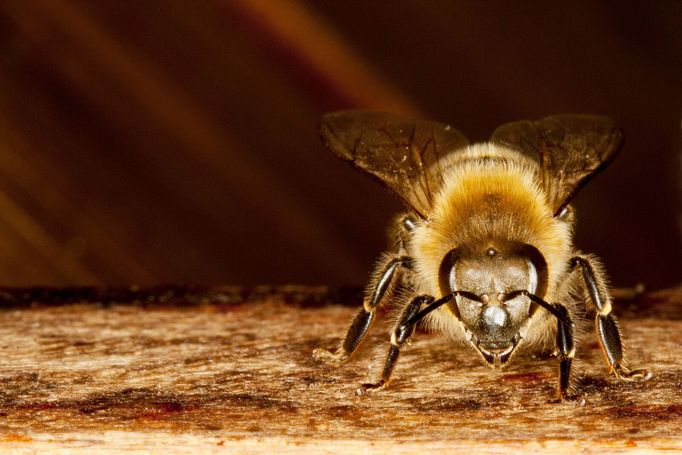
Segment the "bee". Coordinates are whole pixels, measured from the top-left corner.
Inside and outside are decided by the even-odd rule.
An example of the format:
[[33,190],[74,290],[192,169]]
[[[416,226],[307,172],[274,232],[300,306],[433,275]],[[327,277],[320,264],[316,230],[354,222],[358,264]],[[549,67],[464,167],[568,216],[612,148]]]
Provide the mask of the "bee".
[[557,400],[579,399],[571,380],[571,367],[576,352],[575,319],[593,313],[597,339],[611,373],[624,382],[646,380],[652,376],[647,369],[630,369],[624,359],[620,330],[616,320],[604,270],[598,257],[576,250],[572,241],[575,216],[570,203],[580,188],[614,159],[622,144],[622,133],[609,118],[589,115],[556,115],[536,121],[522,121],[506,124],[496,129],[487,143],[470,144],[460,132],[445,124],[420,120],[408,120],[392,114],[350,109],[325,115],[318,130],[325,145],[343,160],[378,181],[404,203],[409,211],[398,217],[394,227],[395,247],[381,256],[367,288],[362,308],[355,316],[341,345],[334,351],[318,348],[312,355],[318,360],[336,364],[344,363],[355,353],[375,320],[378,308],[392,300],[399,315],[390,335],[390,344],[382,374],[376,383],[362,384],[356,393],[363,394],[387,388],[402,349],[420,322],[433,331],[470,345],[490,368],[505,368],[520,350],[550,346],[559,361]]

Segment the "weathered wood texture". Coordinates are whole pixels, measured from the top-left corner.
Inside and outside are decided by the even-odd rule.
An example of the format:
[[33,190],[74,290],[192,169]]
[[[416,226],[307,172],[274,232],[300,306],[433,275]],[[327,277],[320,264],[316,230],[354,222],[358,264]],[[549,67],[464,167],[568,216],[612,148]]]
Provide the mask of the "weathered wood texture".
[[157,453],[181,451],[270,452],[407,452],[466,450],[504,453],[517,451],[572,452],[579,450],[596,453],[636,450],[682,450],[682,371],[678,357],[682,340],[682,288],[622,299],[618,307],[632,365],[651,367],[655,378],[645,383],[621,383],[608,375],[594,337],[588,335],[578,355],[582,389],[587,399],[586,405],[551,404],[556,378],[557,361],[526,356],[518,358],[507,371],[490,371],[469,348],[450,345],[447,341],[421,332],[400,360],[391,389],[370,397],[354,396],[358,383],[376,378],[386,350],[386,322],[375,327],[361,354],[339,369],[315,363],[311,357],[312,348],[337,344],[356,308],[357,291],[290,287],[286,288],[156,289],[149,291],[78,289],[64,290],[10,290],[1,294],[4,306],[0,328],[0,450],[45,451],[59,448],[92,453],[126,450]]

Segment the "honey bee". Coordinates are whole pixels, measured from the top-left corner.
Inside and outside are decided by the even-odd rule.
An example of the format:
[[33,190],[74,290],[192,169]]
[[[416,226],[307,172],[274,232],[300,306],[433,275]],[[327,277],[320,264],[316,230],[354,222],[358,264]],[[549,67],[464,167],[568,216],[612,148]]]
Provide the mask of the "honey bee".
[[629,369],[624,359],[620,331],[614,315],[605,272],[598,258],[575,249],[572,241],[575,218],[570,202],[581,187],[614,159],[622,143],[622,133],[609,118],[589,115],[556,115],[536,121],[521,121],[499,126],[488,142],[470,145],[465,137],[452,127],[435,122],[405,119],[392,114],[355,110],[325,114],[319,129],[321,138],[334,154],[381,183],[407,206],[409,212],[398,217],[394,227],[395,247],[380,258],[367,288],[363,306],[353,320],[341,345],[334,352],[319,348],[312,353],[315,359],[337,364],[345,362],[357,350],[375,320],[378,307],[393,299],[398,311],[383,372],[377,383],[361,384],[358,395],[387,388],[402,347],[414,333],[417,322],[436,332],[469,344],[491,368],[506,367],[519,350],[550,345],[559,361],[558,401],[579,398],[571,381],[571,369],[576,350],[574,319],[593,311],[597,338],[611,373],[623,381],[648,380],[652,375],[647,369]]

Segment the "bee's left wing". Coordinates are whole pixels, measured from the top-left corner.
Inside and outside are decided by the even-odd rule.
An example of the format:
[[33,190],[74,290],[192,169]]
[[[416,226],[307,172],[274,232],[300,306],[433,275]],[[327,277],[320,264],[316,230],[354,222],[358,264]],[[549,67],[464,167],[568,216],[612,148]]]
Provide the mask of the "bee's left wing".
[[382,183],[423,219],[427,218],[434,194],[442,183],[442,170],[437,167],[440,158],[455,150],[465,146],[469,143],[464,136],[450,126],[430,121],[408,120],[392,114],[358,110],[347,110],[328,114],[323,117],[319,130],[320,135],[327,147],[342,159]]
[[548,197],[548,202],[556,217],[567,206],[578,191],[595,175],[606,167],[616,156],[622,143],[622,133],[610,118],[598,116],[574,114],[552,116],[536,121],[520,121],[502,125],[492,134],[491,141],[521,152],[539,162],[539,179]]

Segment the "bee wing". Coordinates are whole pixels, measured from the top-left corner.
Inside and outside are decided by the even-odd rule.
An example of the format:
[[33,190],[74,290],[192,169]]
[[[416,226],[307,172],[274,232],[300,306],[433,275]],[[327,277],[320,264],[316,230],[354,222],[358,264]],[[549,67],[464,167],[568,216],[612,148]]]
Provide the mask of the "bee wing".
[[546,192],[550,206],[556,216],[566,207],[578,191],[595,175],[606,167],[616,156],[622,143],[622,133],[611,119],[606,117],[574,114],[551,116],[538,121],[521,121],[502,125],[492,134],[491,141],[522,152],[538,162],[541,183]]
[[342,159],[382,183],[418,215],[425,220],[432,204],[433,196],[442,183],[442,171],[439,167],[439,159],[447,154],[468,144],[467,139],[455,129],[447,125],[430,121],[408,120],[392,114],[358,110],[347,110],[328,114],[323,117],[319,130],[320,136],[329,149]]

